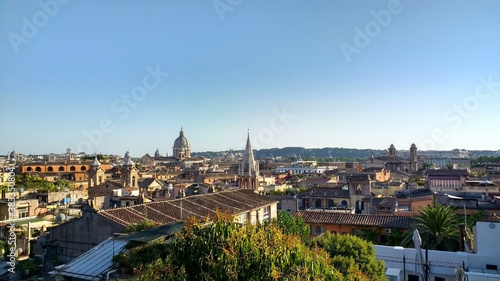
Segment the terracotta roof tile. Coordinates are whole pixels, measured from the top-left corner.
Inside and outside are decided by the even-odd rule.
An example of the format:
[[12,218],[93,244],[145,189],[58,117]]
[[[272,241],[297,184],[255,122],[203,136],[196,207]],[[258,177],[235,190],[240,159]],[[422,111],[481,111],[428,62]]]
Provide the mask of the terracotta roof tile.
[[[215,213],[216,209],[230,212],[234,214],[238,214],[272,204],[277,202],[277,201],[255,193],[251,190],[234,190],[221,192],[191,196],[180,199],[171,200],[135,205],[132,206],[99,211],[98,214],[108,219],[125,226],[143,221],[147,218],[147,220],[164,224],[172,222],[180,221],[189,216],[195,216],[202,219]],[[182,205],[182,218],[181,215],[181,203]]]
[[313,223],[320,224],[351,225],[362,226],[374,226],[386,228],[395,228],[408,229],[415,223],[415,219],[407,216],[381,215],[350,214],[316,211],[298,211],[295,215],[303,218],[305,222],[309,224]]

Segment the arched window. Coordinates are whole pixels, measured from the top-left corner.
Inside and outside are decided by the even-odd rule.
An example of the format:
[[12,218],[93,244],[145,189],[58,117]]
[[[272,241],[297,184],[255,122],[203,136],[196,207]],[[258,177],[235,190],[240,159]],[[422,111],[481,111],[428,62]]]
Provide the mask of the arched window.
[[32,172],[32,167],[28,167],[27,170],[27,172]]
[[50,165],[47,169],[48,172],[53,172],[53,167],[51,166]]
[[86,171],[86,167],[85,166],[81,166],[81,171]]
[[132,186],[135,187],[136,183],[136,179],[134,175],[132,178]]
[[41,167],[36,167],[35,170],[37,172],[41,172]]
[[98,179],[98,184],[102,184],[102,176],[99,176]]
[[60,172],[65,170],[63,166],[60,166],[59,169]]
[[344,199],[341,203],[342,206],[348,207],[348,202],[345,200]]
[[322,204],[321,199],[316,199],[315,202],[315,207],[318,208],[322,208]]
[[335,203],[334,200],[330,200],[332,199],[328,200],[328,207],[331,208],[335,207]]
[[71,166],[70,169],[70,171],[76,171],[76,170],[75,166]]

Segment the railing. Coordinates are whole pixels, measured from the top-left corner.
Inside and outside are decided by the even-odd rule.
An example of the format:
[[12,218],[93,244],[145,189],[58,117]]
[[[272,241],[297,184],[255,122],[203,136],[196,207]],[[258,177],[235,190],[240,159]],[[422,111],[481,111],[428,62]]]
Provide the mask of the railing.
[[[448,262],[440,261],[429,261],[429,265],[432,266],[444,267],[449,268],[456,268],[463,267],[461,263]],[[403,263],[403,259],[402,257],[398,257],[384,256],[378,255],[377,254],[376,259],[381,260],[388,262]],[[421,264],[425,263],[425,260],[420,261],[420,262],[416,259],[405,257],[405,260],[406,264]]]

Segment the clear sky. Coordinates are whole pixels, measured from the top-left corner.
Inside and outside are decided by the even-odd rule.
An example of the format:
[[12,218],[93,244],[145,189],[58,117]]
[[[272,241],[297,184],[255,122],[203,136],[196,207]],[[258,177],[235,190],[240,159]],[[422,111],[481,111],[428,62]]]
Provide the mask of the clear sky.
[[172,145],[182,125],[193,151],[243,149],[248,128],[256,149],[288,146],[369,148],[385,149],[393,142],[397,149],[408,149],[413,142],[420,149],[500,149],[500,1],[427,1],[312,1],[284,0],[148,1],[6,0],[0,2],[0,116],[3,124],[0,142],[0,155],[13,149],[24,154],[61,153],[68,147],[77,151],[123,154],[128,148],[135,157],[156,151],[172,153]]

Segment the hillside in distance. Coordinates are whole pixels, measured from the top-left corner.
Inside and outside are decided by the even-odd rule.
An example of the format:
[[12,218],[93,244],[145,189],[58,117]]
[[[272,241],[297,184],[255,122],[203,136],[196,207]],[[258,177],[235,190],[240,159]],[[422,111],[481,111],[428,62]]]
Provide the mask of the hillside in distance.
[[[388,154],[388,151],[384,149],[363,149],[330,147],[324,148],[285,147],[283,148],[274,148],[254,150],[254,156],[261,159],[266,158],[280,157],[285,158],[289,158],[301,156],[303,158],[311,158],[320,159],[328,161],[353,161],[365,159],[372,156],[384,156]],[[244,150],[231,150],[229,151],[221,151],[193,152],[192,155],[198,157],[214,158],[223,156],[229,152],[236,153],[242,153]],[[469,150],[469,158],[476,158],[480,156],[500,156],[500,151],[482,150]],[[409,157],[409,150],[404,151],[398,151],[398,155],[405,157]],[[432,151],[435,156],[440,156],[440,151]]]
[[[363,149],[339,148],[315,148],[293,147],[286,147],[284,148],[275,148],[254,150],[254,156],[257,158],[268,158],[279,157],[288,158],[301,156],[303,158],[308,158],[312,157],[318,159],[338,159],[342,158],[357,159],[363,159],[372,156],[387,155],[387,150]],[[212,152],[193,152],[192,156],[212,158],[221,156],[225,152]],[[234,153],[244,152],[241,150],[237,151],[230,151]]]

